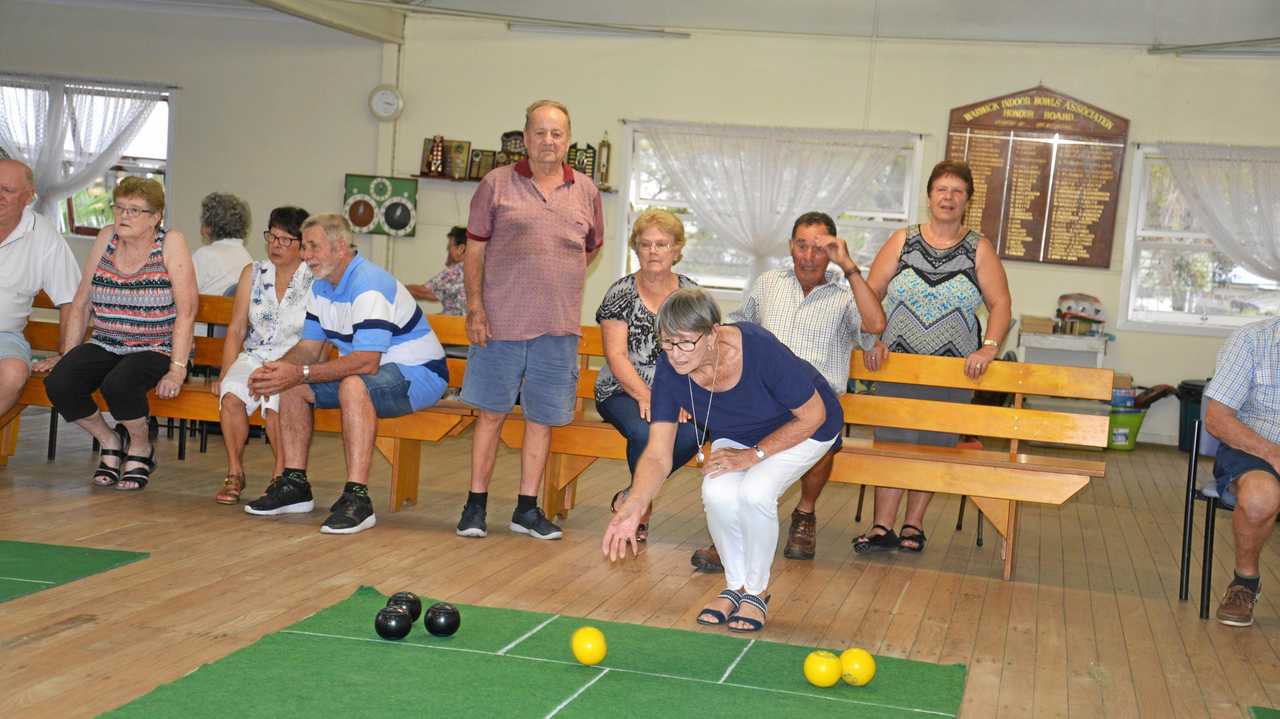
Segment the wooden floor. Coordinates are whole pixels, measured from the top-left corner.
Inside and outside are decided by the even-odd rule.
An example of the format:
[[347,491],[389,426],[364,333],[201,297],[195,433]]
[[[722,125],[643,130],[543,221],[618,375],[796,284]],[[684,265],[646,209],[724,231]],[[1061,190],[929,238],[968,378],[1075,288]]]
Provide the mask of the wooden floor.
[[[27,412],[17,456],[0,473],[0,538],[146,551],[150,559],[0,605],[0,717],[92,717],[305,617],[368,583],[385,592],[407,589],[449,600],[691,629],[699,608],[720,589],[720,577],[692,573],[687,557],[707,540],[696,481],[691,470],[680,470],[660,499],[647,552],[640,560],[611,567],[599,554],[610,494],[625,483],[625,464],[602,461],[586,472],[563,542],[542,542],[508,533],[504,523],[514,501],[518,455],[502,449],[491,494],[488,539],[461,539],[452,534],[467,486],[470,435],[424,448],[424,494],[419,506],[394,514],[385,512],[389,467],[376,459],[372,489],[379,525],[353,538],[320,535],[318,527],[341,485],[341,448],[333,435],[318,439],[311,455],[318,510],[313,515],[266,520],[212,502],[225,466],[219,439],[211,438],[210,453],[176,461],[176,440],[160,440],[158,476],[143,494],[126,494],[87,486],[94,460],[82,433],[63,427],[57,461],[45,462],[47,411]],[[1020,512],[1022,537],[1014,582],[1000,581],[1000,543],[988,527],[986,547],[975,547],[975,516],[970,508],[963,531],[954,531],[958,498],[938,496],[926,520],[929,545],[924,554],[856,558],[850,548],[856,487],[830,486],[820,501],[818,558],[811,562],[777,559],[766,639],[825,647],[863,646],[878,654],[969,666],[963,717],[1243,717],[1249,705],[1280,706],[1280,562],[1274,541],[1264,555],[1262,597],[1255,627],[1234,630],[1198,619],[1195,603],[1176,599],[1184,456],[1172,448],[1144,446],[1133,452],[1107,452],[1108,474],[1061,508],[1028,506]],[[1217,525],[1215,595],[1230,576],[1232,547],[1228,514]],[[249,446],[250,497],[262,491],[271,465],[269,449],[257,440]],[[779,514],[788,516],[795,496],[788,496]]]

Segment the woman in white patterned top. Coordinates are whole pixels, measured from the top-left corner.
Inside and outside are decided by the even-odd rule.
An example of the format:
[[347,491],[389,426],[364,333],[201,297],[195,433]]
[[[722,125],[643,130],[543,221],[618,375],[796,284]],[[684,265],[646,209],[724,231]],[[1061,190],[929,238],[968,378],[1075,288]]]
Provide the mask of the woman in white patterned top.
[[237,288],[232,316],[224,346],[222,378],[211,390],[219,396],[221,429],[228,458],[228,473],[215,499],[220,504],[236,504],[246,484],[243,467],[243,452],[248,433],[248,418],[260,408],[275,458],[273,477],[282,474],[284,461],[279,442],[278,395],[254,398],[248,388],[248,375],[265,363],[279,359],[300,340],[313,277],[308,267],[301,261],[300,228],[309,213],[298,207],[280,207],[272,211],[267,231],[263,232],[269,260],[253,262],[242,271]]

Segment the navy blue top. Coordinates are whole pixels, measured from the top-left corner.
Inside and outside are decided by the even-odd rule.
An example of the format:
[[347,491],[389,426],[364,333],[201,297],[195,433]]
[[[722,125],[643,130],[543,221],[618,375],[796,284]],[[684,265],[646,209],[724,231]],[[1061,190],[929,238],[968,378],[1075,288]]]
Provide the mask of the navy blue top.
[[[815,440],[827,441],[840,436],[844,421],[842,409],[838,399],[823,376],[808,362],[801,359],[765,329],[753,323],[742,322],[731,325],[741,330],[743,374],[734,388],[716,392],[711,404],[709,437],[713,439],[726,438],[747,446],[755,446],[764,438],[794,418],[793,410],[803,405],[817,390],[826,409],[826,419],[810,437]],[[664,351],[658,358],[651,395],[651,417],[653,422],[676,422],[680,408],[691,413],[700,427],[707,422],[708,391],[673,369]],[[694,406],[690,407],[690,385]]]

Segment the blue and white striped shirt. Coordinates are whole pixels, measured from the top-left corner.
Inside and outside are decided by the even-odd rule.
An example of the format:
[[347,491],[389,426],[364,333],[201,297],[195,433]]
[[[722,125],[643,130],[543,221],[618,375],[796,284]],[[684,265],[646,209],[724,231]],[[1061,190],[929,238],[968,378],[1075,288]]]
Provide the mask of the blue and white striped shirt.
[[427,319],[404,285],[383,269],[357,255],[350,262],[336,287],[327,278],[314,278],[301,339],[328,341],[344,356],[352,352],[381,352],[380,364],[395,363],[410,383],[409,398],[415,410],[429,406],[437,400],[442,392],[441,381],[447,383],[448,373],[444,352]]

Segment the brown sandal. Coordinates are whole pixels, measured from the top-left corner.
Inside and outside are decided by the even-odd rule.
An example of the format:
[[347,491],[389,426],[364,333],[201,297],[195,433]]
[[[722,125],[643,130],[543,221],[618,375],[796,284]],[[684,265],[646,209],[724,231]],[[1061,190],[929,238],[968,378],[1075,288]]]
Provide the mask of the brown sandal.
[[220,504],[229,505],[233,505],[239,502],[240,496],[246,485],[245,474],[230,474],[224,479],[224,483],[221,490],[215,496],[215,501]]

